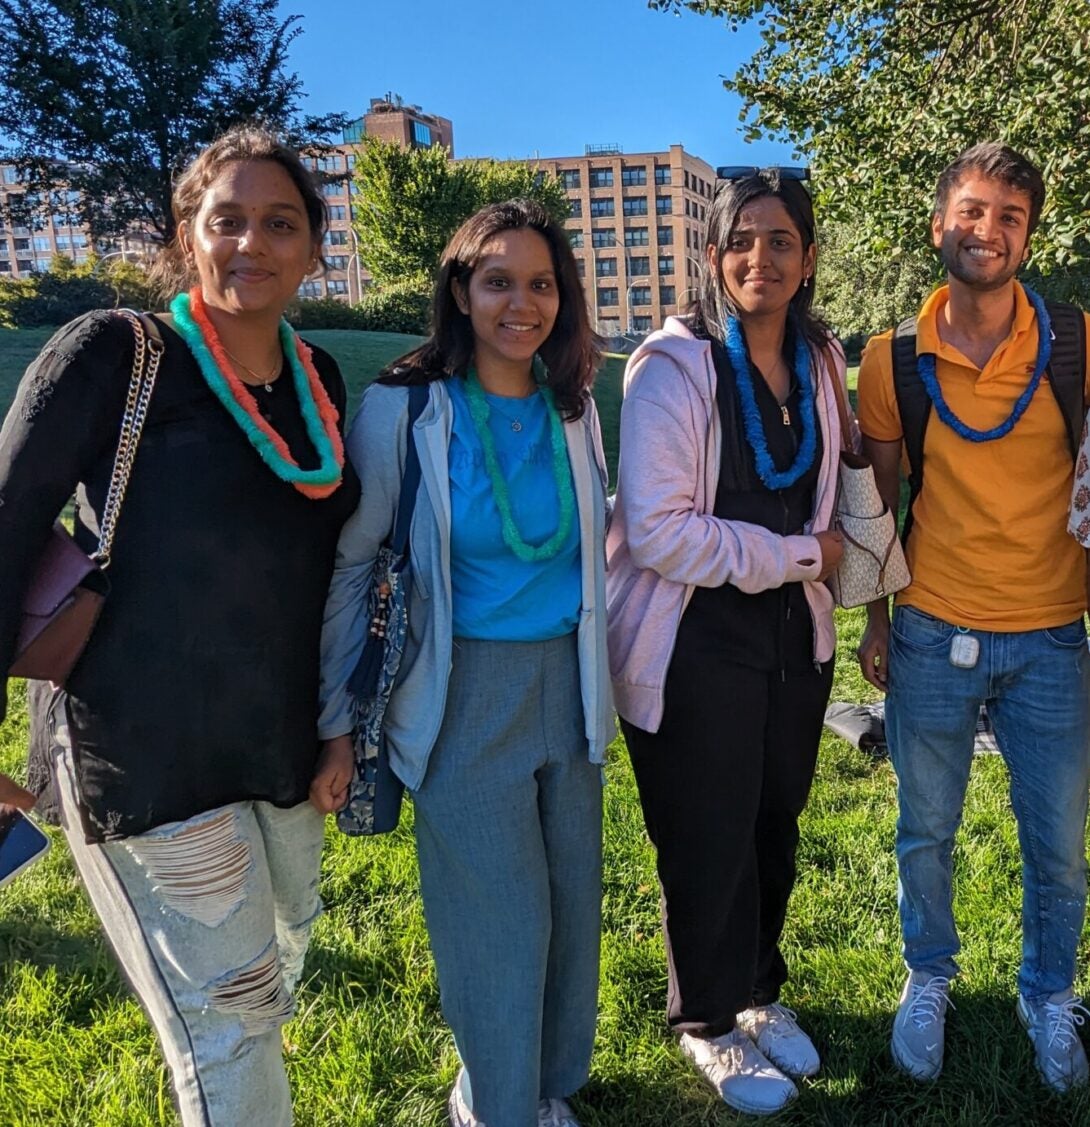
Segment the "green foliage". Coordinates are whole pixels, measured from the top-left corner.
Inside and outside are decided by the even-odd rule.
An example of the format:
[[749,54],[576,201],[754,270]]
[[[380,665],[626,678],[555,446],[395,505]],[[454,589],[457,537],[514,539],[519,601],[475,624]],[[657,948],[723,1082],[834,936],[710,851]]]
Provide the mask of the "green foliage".
[[756,19],[763,41],[757,53],[724,83],[743,98],[747,135],[790,141],[809,156],[814,169],[816,200],[824,220],[850,225],[856,244],[888,257],[892,248],[924,245],[924,229],[939,171],[962,149],[981,140],[1001,139],[1025,153],[1043,169],[1050,196],[1034,246],[1034,262],[1042,275],[1058,271],[1087,272],[1090,262],[1090,9],[1085,0],[837,0],[648,0],[651,7],[669,10],[685,8],[726,19],[732,27]]
[[[322,139],[345,125],[342,115],[299,118],[301,82],[285,69],[289,44],[301,32],[299,16],[281,17],[276,0],[0,0],[0,131],[22,171],[26,195],[15,199],[12,214],[33,212],[38,201],[56,210],[63,207],[88,223],[96,236],[121,233],[134,225],[149,226],[166,239],[174,233],[170,205],[172,175],[228,125],[258,118],[287,131],[294,141]],[[84,195],[65,199],[63,187]]]
[[462,222],[485,204],[521,197],[537,199],[560,223],[568,217],[568,202],[561,183],[557,177],[540,177],[529,164],[505,163],[489,160],[452,162],[443,147],[409,149],[375,138],[365,138],[356,161],[355,180],[359,191],[354,200],[356,230],[361,257],[380,289],[403,281],[408,276],[432,276],[447,241]]
[[842,339],[857,336],[868,336],[895,326],[907,316],[913,315],[939,280],[939,260],[934,252],[923,246],[899,247],[883,253],[859,246],[849,228],[842,224],[825,224],[820,231],[816,300],[817,308]]
[[365,328],[365,317],[360,308],[327,296],[319,299],[303,299],[293,302],[286,311],[286,318],[297,331],[304,332],[308,330],[323,329],[361,330]]
[[155,308],[156,300],[154,290],[140,266],[118,260],[99,260],[94,258],[78,266],[65,256],[55,256],[48,271],[17,279],[0,279],[0,328],[57,327],[94,308]]
[[433,284],[430,275],[418,273],[398,281],[372,287],[366,291],[360,304],[367,330],[375,331],[426,335],[429,329],[432,302]]

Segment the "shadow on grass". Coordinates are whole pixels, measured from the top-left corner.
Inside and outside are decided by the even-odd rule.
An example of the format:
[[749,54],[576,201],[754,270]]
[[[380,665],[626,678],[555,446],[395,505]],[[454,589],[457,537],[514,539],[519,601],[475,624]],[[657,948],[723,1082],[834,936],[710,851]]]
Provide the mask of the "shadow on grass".
[[[957,994],[952,995],[957,1009],[948,1015],[945,1068],[939,1080],[921,1084],[902,1075],[894,1065],[888,1047],[895,1003],[892,998],[888,1012],[869,1016],[844,1014],[818,1008],[799,1008],[799,1018],[821,1051],[824,1064],[817,1078],[799,1083],[800,1097],[774,1121],[784,1127],[1022,1127],[1073,1127],[1090,1123],[1090,1088],[1059,1097],[1048,1092],[1040,1082],[1034,1064],[1032,1048],[1014,1013],[1015,997],[993,994]],[[578,1096],[579,1112],[584,1127],[685,1127],[754,1122],[720,1103],[663,1034],[662,1067],[653,1075],[594,1078]],[[692,1074],[692,1085],[684,1083],[684,1073]]]

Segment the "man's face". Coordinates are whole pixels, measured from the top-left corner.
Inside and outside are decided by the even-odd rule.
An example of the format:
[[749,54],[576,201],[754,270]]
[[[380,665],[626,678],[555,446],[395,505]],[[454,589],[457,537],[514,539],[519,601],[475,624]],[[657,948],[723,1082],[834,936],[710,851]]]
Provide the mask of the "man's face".
[[944,215],[934,215],[932,222],[933,244],[939,249],[948,275],[973,289],[986,291],[1002,288],[1011,280],[1027,257],[1031,200],[1029,194],[991,177],[970,172],[951,190]]

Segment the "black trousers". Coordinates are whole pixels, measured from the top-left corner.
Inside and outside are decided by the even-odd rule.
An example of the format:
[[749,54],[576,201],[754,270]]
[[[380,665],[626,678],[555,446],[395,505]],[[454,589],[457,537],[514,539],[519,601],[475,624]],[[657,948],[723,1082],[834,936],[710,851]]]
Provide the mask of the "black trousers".
[[809,795],[834,664],[830,659],[818,669],[804,660],[790,663],[795,672],[762,672],[715,657],[713,648],[691,643],[684,619],[665,687],[665,712],[659,732],[651,734],[621,720],[639,791],[647,831],[657,851],[669,976],[668,1019],[673,1030],[711,1038],[732,1030],[738,1011],[777,1000],[788,971],[778,944],[796,874],[797,822]]

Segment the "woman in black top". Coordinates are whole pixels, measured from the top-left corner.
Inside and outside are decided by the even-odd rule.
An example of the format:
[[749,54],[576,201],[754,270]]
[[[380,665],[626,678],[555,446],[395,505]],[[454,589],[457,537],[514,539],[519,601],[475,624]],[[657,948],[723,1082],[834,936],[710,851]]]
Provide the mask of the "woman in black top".
[[617,702],[650,837],[656,845],[669,961],[669,1020],[685,1051],[730,1106],[760,1115],[776,1111],[797,1094],[791,1077],[810,1076],[820,1065],[814,1046],[778,998],[788,972],[778,943],[794,878],[799,816],[809,793],[833,670],[832,598],[822,584],[842,555],[841,533],[830,530],[840,432],[831,380],[843,378],[843,354],[810,310],[816,253],[813,210],[804,186],[772,169],[721,184],[710,208],[700,291],[689,316],[648,339],[630,362],[622,417],[619,484],[610,541],[610,643]]
[[[319,261],[327,217],[321,194],[295,153],[263,130],[235,129],[203,151],[177,183],[173,206],[179,234],[156,265],[165,287],[178,294],[160,321],[165,350],[118,526],[109,573],[112,588],[93,636],[63,692],[32,683],[34,747],[49,746],[61,822],[96,910],[161,1039],[186,1127],[290,1124],[292,1111],[279,1042],[315,915],[323,819],[307,800],[309,788],[332,785],[317,767],[317,676],[321,619],[340,527],[358,502],[358,483],[342,454],[345,387],[333,359],[297,340],[282,318],[285,307]],[[133,330],[126,320],[99,310],[60,329],[26,373],[0,436],[0,662],[10,664],[23,596],[53,520],[76,488],[75,538],[87,552],[95,550],[133,359]]]

